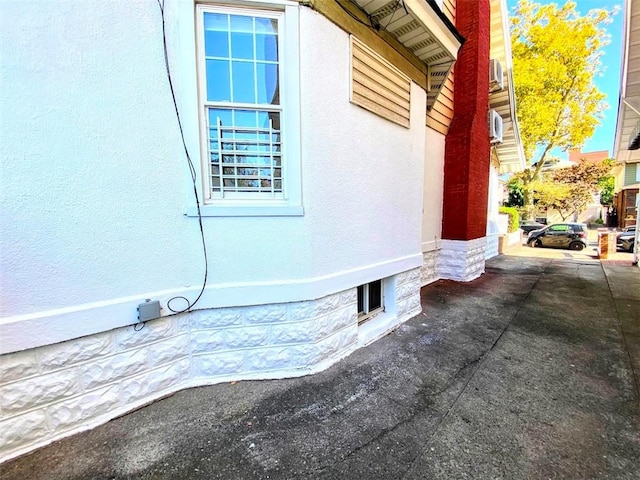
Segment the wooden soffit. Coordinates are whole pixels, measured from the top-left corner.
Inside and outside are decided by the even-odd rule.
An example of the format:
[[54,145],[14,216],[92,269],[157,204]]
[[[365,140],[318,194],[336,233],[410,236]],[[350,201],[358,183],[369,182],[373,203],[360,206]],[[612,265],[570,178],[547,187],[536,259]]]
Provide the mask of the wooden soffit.
[[[358,23],[362,24],[385,40],[390,36],[392,47],[407,52],[422,65],[423,76],[426,72],[426,82],[418,82],[427,92],[427,108],[431,109],[449,71],[456,59],[464,39],[445,15],[434,0],[316,0],[311,3],[313,8],[325,14],[330,13],[336,6],[348,15],[357,19]],[[359,32],[347,30],[357,36]],[[366,42],[366,38],[361,39]]]
[[640,134],[640,4],[635,1],[626,1],[624,11],[623,48],[622,70],[618,108],[618,113],[614,146],[614,156],[620,163],[635,163],[640,162]]
[[493,146],[497,156],[500,173],[512,173],[522,171],[525,167],[525,158],[520,136],[516,108],[516,101],[514,88],[510,34],[509,29],[509,21],[506,0],[490,0],[491,17],[490,30],[490,58],[498,60],[503,68],[503,88],[490,93],[489,102],[489,108],[493,109],[502,117],[503,125],[502,142]]

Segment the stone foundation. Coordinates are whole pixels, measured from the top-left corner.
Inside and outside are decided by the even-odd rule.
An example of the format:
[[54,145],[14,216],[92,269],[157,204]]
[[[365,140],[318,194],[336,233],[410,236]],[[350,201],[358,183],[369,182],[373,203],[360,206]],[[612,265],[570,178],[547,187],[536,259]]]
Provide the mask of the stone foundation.
[[439,250],[432,250],[430,251],[423,252],[423,265],[420,270],[420,278],[421,286],[424,286],[435,281],[439,279],[438,264]]
[[499,234],[488,234],[486,238],[485,260],[498,256],[501,252],[500,248],[501,246],[501,239]]
[[[138,330],[131,326],[51,345],[0,356],[0,461],[9,459],[66,436],[91,428],[180,389],[234,380],[279,378],[304,375],[322,370],[349,354],[364,343],[358,325],[356,287],[317,300],[256,306],[200,310],[150,321]],[[385,312],[367,324],[369,341],[380,337],[420,312],[420,269],[416,268],[385,279]]]
[[442,240],[438,264],[438,273],[441,278],[462,281],[470,281],[478,277],[484,272],[485,264],[485,253],[487,245],[486,237],[481,237],[476,239],[467,241],[449,240]]

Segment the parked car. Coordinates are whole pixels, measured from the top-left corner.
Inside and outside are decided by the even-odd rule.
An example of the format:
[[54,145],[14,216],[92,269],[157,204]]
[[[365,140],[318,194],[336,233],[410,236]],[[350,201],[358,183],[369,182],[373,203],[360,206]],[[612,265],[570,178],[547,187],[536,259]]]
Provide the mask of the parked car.
[[617,238],[617,248],[629,252],[634,252],[635,235],[635,231],[629,232],[620,234]]
[[634,225],[626,227],[622,232],[620,232],[615,236],[618,238],[619,238],[624,235],[631,234],[635,234],[636,228],[636,226]]
[[520,228],[523,232],[528,234],[529,232],[543,228],[547,225],[537,222],[538,221],[526,220],[520,223]]
[[587,228],[585,224],[575,223],[556,223],[548,226],[539,230],[535,230],[529,233],[527,240],[527,244],[532,247],[546,247],[567,249],[579,251],[587,247]]

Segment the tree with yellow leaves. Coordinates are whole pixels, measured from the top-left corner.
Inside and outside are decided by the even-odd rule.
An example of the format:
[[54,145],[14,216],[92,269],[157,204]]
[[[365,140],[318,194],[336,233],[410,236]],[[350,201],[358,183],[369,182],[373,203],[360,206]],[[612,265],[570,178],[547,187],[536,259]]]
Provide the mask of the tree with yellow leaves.
[[561,7],[555,4],[542,5],[526,0],[520,0],[512,18],[511,31],[514,85],[521,138],[528,166],[519,176],[522,182],[524,201],[524,215],[531,214],[533,207],[533,187],[540,177],[541,172],[553,149],[565,150],[578,148],[592,136],[602,117],[602,112],[607,106],[604,101],[605,95],[599,91],[594,82],[594,77],[601,73],[601,48],[608,42],[604,27],[614,12],[594,8],[582,17],[576,10],[576,3],[569,1]]

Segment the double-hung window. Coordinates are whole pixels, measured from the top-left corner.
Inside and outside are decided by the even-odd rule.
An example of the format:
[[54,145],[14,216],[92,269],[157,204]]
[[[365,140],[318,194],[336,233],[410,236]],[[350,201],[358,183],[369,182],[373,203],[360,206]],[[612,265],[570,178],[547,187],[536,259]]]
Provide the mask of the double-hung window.
[[297,38],[287,38],[297,20],[297,10],[290,12],[291,8],[269,10],[200,5],[197,10],[199,82],[201,134],[201,149],[204,204],[221,207],[222,214],[276,214],[301,214],[300,189],[298,123],[293,116],[297,110],[298,82]]

